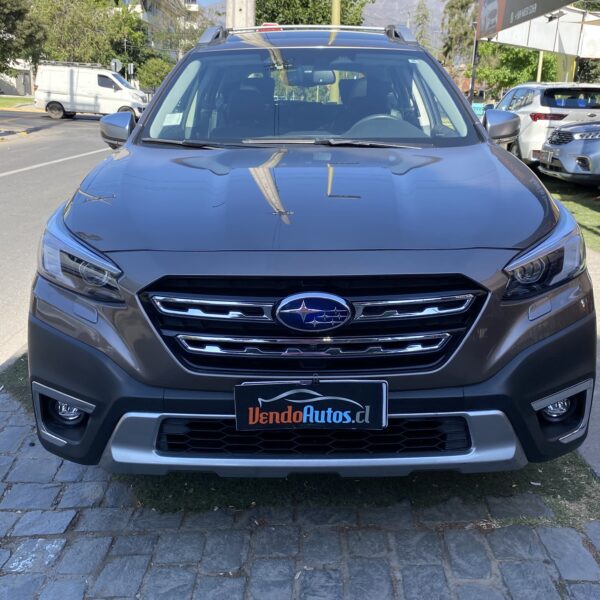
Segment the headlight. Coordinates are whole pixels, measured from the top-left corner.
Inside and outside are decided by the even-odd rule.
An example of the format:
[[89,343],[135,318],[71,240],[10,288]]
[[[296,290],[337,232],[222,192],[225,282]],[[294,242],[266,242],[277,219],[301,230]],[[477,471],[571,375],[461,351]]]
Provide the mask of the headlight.
[[62,206],[49,220],[40,245],[38,268],[40,275],[63,287],[97,300],[114,302],[123,300],[116,280],[122,273],[110,260],[95,253],[72,235],[64,223]]
[[504,299],[521,299],[542,293],[580,274],[585,268],[585,247],[582,235],[579,227],[572,216],[563,206],[559,204],[560,212],[559,222],[548,238],[537,246],[514,260],[504,268],[509,277],[509,281],[504,295]]
[[600,140],[600,130],[596,131],[584,132],[579,133],[575,133],[573,137],[578,140]]

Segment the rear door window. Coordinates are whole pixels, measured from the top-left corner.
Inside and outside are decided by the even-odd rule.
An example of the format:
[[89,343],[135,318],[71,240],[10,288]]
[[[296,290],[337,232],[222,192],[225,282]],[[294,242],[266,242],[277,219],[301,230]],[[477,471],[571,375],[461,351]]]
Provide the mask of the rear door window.
[[567,87],[565,88],[552,88],[544,90],[541,99],[541,105],[554,108],[569,108],[596,109],[600,108],[600,87],[596,88],[585,88]]

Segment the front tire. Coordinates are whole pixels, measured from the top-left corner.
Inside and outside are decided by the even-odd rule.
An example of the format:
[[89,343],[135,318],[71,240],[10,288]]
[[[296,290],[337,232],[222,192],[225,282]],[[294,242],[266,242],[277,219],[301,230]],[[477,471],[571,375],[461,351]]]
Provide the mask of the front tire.
[[60,103],[56,102],[51,102],[46,106],[46,111],[51,118],[56,120],[61,119],[65,116],[65,112],[64,108]]
[[130,107],[126,106],[124,106],[120,108],[119,107],[118,112],[128,112],[133,116],[134,120],[138,121],[137,120],[137,115],[135,111],[135,110]]
[[510,145],[508,149],[514,156],[520,160],[523,160],[521,152],[519,146],[518,141],[517,141]]

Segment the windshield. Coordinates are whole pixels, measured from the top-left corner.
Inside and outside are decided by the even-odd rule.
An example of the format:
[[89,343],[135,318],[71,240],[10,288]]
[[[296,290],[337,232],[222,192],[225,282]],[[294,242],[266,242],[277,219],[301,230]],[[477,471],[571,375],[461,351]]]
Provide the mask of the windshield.
[[425,55],[402,51],[331,48],[272,48],[208,52],[192,55],[155,108],[144,128],[143,139],[184,142],[238,143],[292,141],[309,142],[322,139],[377,140],[426,146],[445,146],[470,144],[477,141],[475,130],[466,113],[449,91],[448,85],[430,64]]
[[600,108],[600,88],[584,88],[569,87],[565,88],[554,88],[545,90],[541,98],[541,103],[543,106],[554,107],[577,108],[588,109],[594,108],[595,109]]
[[129,89],[135,89],[127,80],[118,73],[114,72],[112,74],[115,79],[124,87],[128,88]]

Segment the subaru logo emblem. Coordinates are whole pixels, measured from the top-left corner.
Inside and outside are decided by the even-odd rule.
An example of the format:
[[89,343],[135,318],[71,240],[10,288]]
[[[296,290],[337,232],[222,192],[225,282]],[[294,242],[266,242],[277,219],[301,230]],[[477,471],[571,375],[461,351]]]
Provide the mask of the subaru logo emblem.
[[351,318],[351,310],[345,300],[337,296],[323,293],[302,293],[289,296],[282,300],[276,310],[276,317],[286,327],[300,331],[325,331],[337,328],[345,324]]

